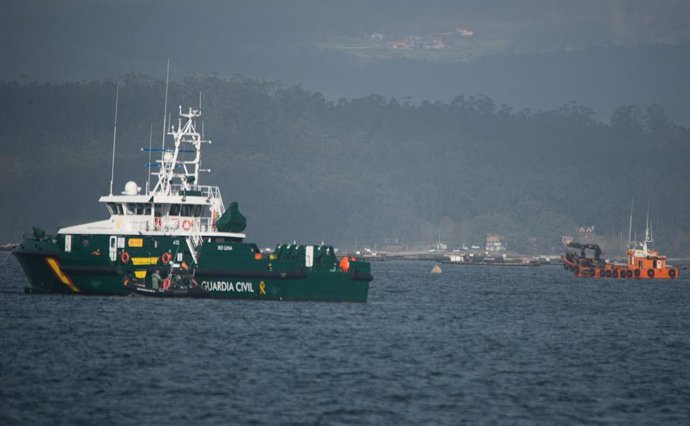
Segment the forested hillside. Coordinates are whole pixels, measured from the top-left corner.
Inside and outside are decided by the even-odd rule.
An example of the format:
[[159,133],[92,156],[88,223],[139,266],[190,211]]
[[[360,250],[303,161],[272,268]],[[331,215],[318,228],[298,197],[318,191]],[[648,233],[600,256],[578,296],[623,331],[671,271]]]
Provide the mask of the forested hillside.
[[[609,123],[596,122],[593,110],[573,102],[551,112],[518,111],[485,97],[457,97],[450,103],[422,103],[416,106],[374,95],[359,99],[328,101],[320,94],[265,81],[192,76],[170,85],[170,109],[175,117],[177,106],[198,105],[201,92],[205,133],[214,143],[205,147],[203,162],[213,173],[202,176],[201,183],[221,185],[226,203],[236,200],[248,218],[248,239],[268,245],[285,240],[308,242],[329,241],[344,247],[380,246],[393,242],[410,246],[442,239],[449,244],[478,244],[491,231],[505,236],[509,249],[524,252],[560,251],[560,236],[581,225],[594,225],[596,232],[614,242],[627,237],[630,200],[636,197],[635,228],[640,235],[649,196],[657,247],[677,256],[690,254],[690,129],[670,122],[662,106],[624,106],[615,111]],[[2,214],[0,240],[15,241],[34,224],[54,232],[59,226],[106,218],[106,210],[96,202],[109,188],[115,88],[114,82],[88,82],[65,84],[24,84],[0,82],[0,125],[3,153],[0,159]],[[128,179],[145,186],[147,154],[139,149],[148,146],[150,126],[153,130],[153,146],[161,145],[164,83],[139,76],[126,76],[121,81],[115,187],[120,192]]]

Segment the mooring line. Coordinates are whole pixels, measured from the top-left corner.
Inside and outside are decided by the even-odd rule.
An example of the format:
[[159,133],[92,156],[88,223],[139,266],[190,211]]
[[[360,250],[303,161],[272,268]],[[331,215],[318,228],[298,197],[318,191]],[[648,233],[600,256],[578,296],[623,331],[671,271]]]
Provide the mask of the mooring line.
[[12,254],[11,251],[5,256],[5,257],[1,262],[0,260],[0,265],[1,267],[10,256]]

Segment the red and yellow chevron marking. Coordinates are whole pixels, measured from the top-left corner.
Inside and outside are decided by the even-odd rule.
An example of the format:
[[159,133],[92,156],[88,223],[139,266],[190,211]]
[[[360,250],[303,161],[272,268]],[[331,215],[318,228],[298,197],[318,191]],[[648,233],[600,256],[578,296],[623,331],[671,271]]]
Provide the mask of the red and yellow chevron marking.
[[60,266],[57,260],[51,257],[46,257],[45,259],[47,263],[54,273],[59,280],[68,287],[75,293],[80,291],[78,287],[76,287],[70,278],[61,271]]

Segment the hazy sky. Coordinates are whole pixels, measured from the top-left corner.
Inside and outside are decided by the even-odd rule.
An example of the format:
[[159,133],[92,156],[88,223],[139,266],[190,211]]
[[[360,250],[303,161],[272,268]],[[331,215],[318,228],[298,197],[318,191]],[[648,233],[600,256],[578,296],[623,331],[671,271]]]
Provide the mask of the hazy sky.
[[[52,81],[111,78],[130,72],[162,77],[167,57],[173,62],[173,76],[180,78],[189,72],[234,74],[298,84],[332,98],[362,96],[372,93],[411,99],[450,100],[454,95],[483,93],[518,107],[551,108],[573,100],[594,107],[603,118],[617,105],[656,102],[668,107],[674,118],[690,122],[690,105],[676,97],[687,88],[688,61],[682,48],[690,42],[690,2],[681,0],[477,1],[267,1],[41,0],[4,0],[0,22],[0,79]],[[414,49],[391,49],[394,40],[418,40]],[[419,47],[436,38],[446,43],[443,49],[429,51]],[[372,49],[371,35],[381,34],[380,48]],[[472,36],[460,40],[459,30],[471,31]],[[610,88],[610,93],[601,94],[601,87]]]

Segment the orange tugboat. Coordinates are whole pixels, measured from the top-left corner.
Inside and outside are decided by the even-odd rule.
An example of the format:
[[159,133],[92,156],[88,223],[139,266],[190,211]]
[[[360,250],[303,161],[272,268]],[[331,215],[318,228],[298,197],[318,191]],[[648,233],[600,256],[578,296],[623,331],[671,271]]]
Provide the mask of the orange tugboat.
[[[677,279],[679,274],[679,268],[666,264],[666,256],[660,255],[658,251],[649,249],[648,244],[653,242],[648,225],[645,231],[645,241],[637,244],[639,247],[631,247],[626,251],[627,257],[627,264],[609,262],[602,258],[602,251],[597,244],[584,244],[573,242],[567,244],[566,254],[562,256],[564,269],[572,271],[578,277],[613,278],[636,279]],[[587,257],[588,251],[593,254]]]

